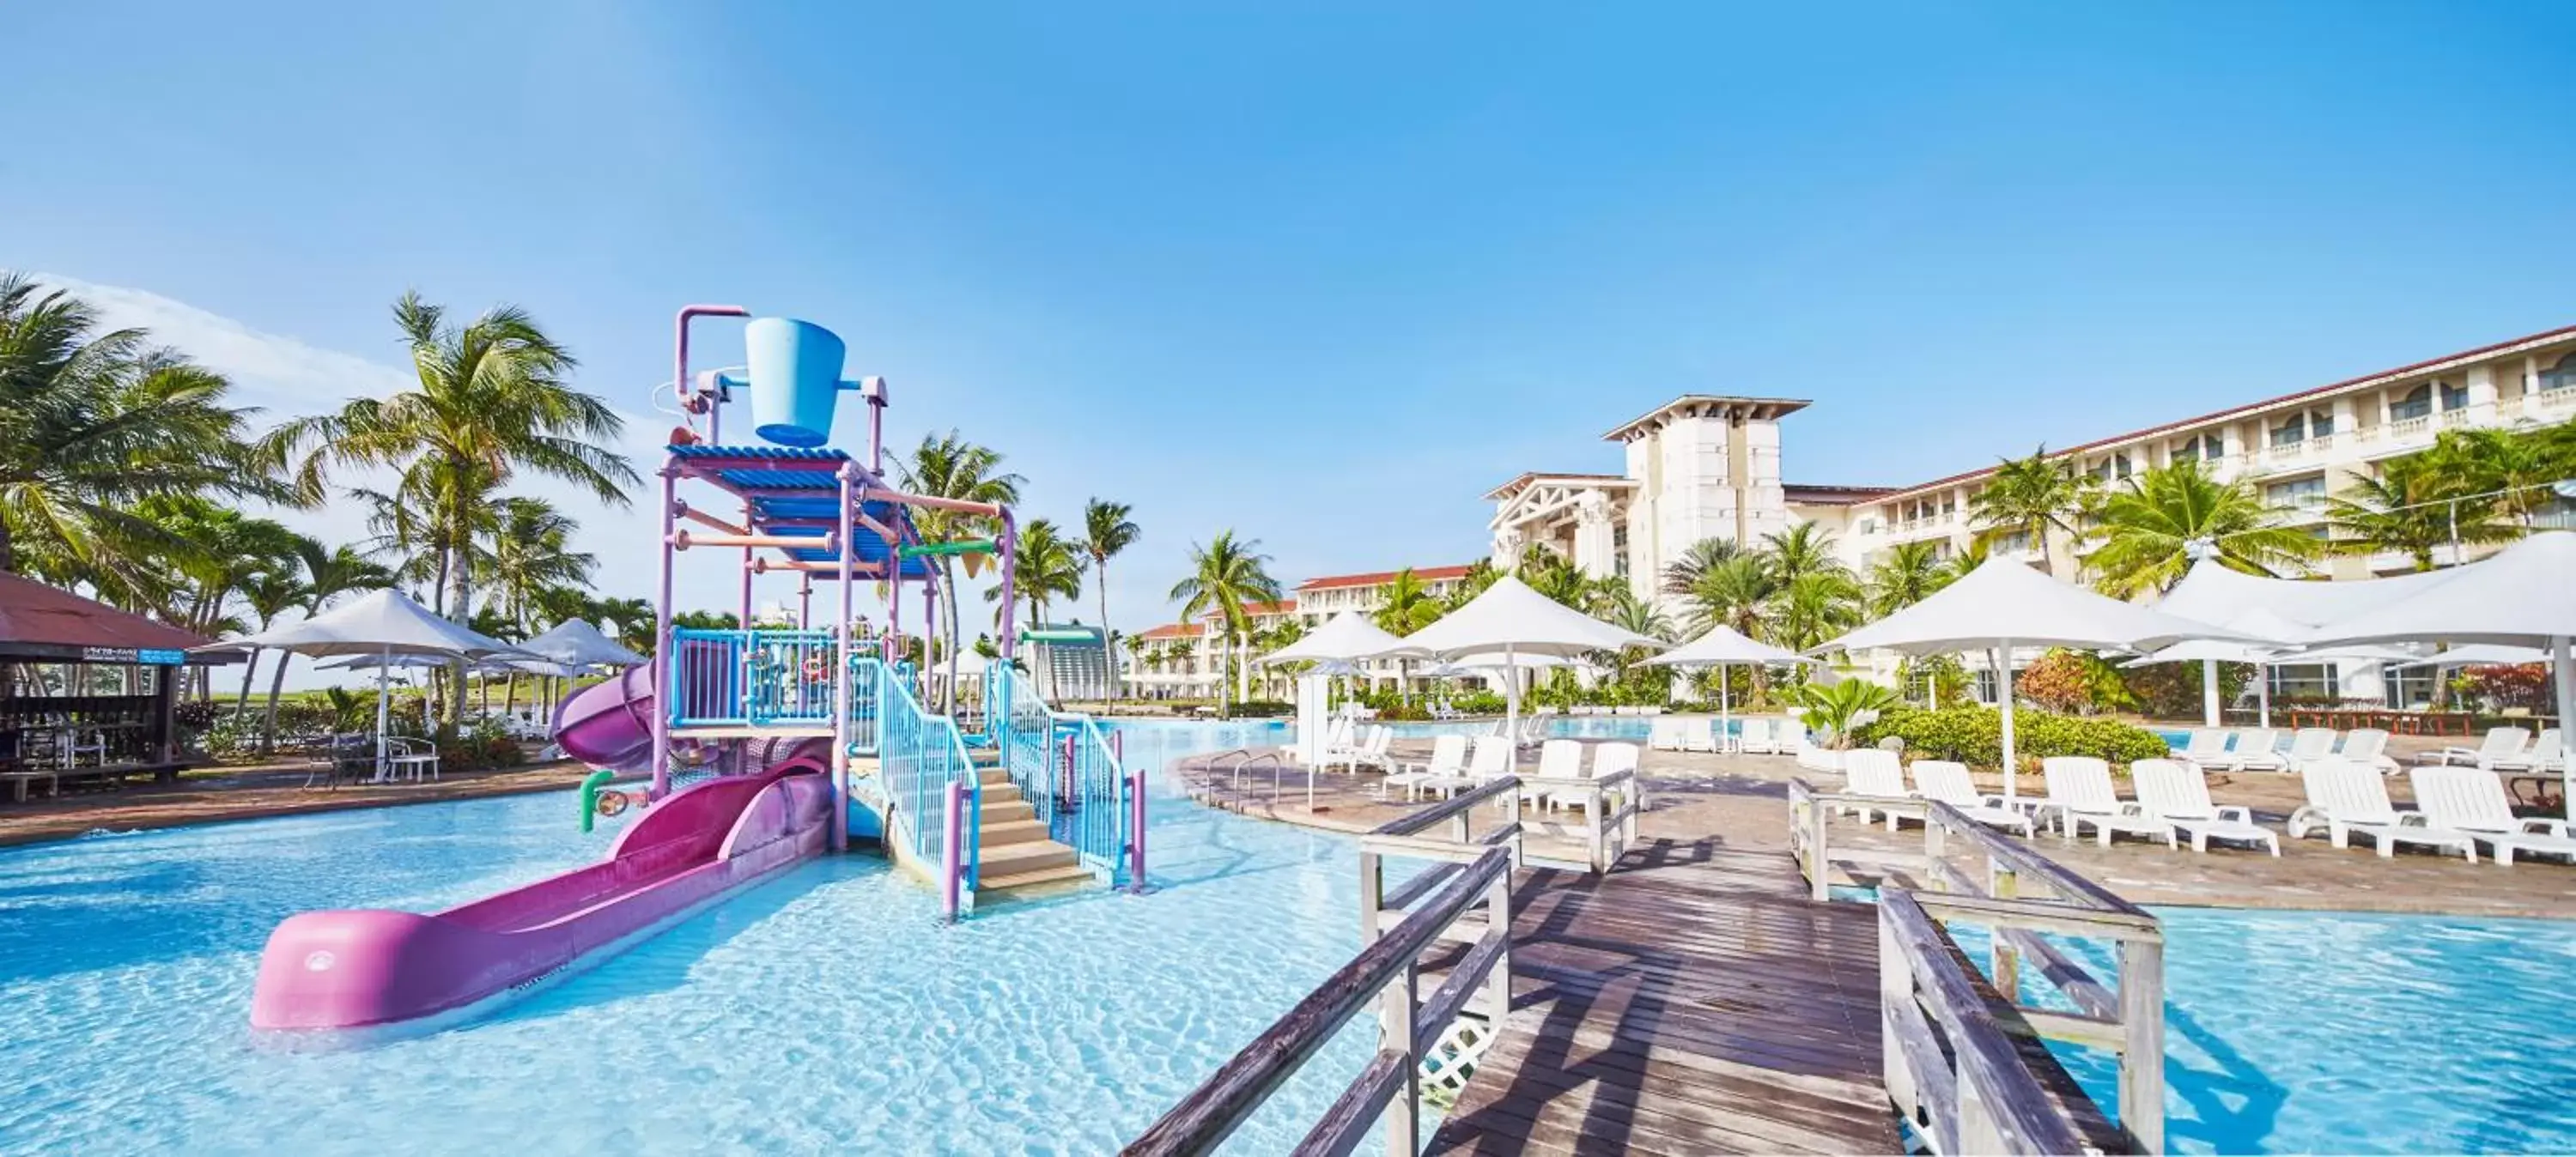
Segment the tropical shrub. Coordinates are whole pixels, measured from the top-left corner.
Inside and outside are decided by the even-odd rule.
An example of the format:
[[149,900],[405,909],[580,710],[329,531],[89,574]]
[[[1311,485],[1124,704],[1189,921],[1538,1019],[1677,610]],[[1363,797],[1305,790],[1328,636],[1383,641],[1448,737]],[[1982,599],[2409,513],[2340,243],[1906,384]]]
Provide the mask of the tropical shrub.
[[[2138,711],[2153,719],[2199,719],[2203,711],[2202,665],[2196,662],[2173,662],[2121,669],[2120,676]],[[2255,669],[2251,664],[2219,663],[2220,702],[2235,703],[2252,681]]]
[[[1996,711],[1981,705],[1929,710],[1897,704],[1884,710],[1875,721],[1855,727],[1852,738],[1857,745],[1871,745],[1891,735],[1903,739],[1908,752],[1923,758],[1952,760],[1990,768],[2001,764],[2000,720]],[[2068,716],[2024,709],[2015,711],[2016,751],[2025,761],[2059,755],[2092,756],[2121,765],[2137,759],[2163,757],[2169,749],[2161,738],[2145,729],[2110,719]]]
[[1801,711],[1799,718],[1809,731],[1825,735],[1825,746],[1836,749],[1850,748],[1853,731],[1875,720],[1887,709],[1900,703],[1894,690],[1863,679],[1849,678],[1829,686],[1818,683],[1801,684],[1796,690],[1795,700]]
[[1232,705],[1231,714],[1235,716],[1259,718],[1282,717],[1294,714],[1295,706],[1290,702],[1275,700],[1247,700]]
[[2085,714],[2134,706],[2136,702],[2121,678],[2121,672],[2098,655],[2056,647],[2015,676],[2015,695],[2050,710],[2065,713]]
[[2456,680],[2464,695],[2493,709],[2520,708],[2535,711],[2548,711],[2553,693],[2546,664],[2522,664],[2505,666],[2484,666],[2468,669]]

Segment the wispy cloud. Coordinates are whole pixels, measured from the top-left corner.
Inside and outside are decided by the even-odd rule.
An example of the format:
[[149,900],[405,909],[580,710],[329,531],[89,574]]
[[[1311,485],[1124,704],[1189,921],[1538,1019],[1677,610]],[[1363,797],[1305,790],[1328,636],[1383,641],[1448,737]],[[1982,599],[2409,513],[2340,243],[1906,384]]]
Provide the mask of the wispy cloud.
[[52,273],[36,272],[34,279],[67,291],[91,304],[109,329],[139,328],[148,330],[156,343],[173,347],[233,380],[244,401],[275,412],[308,413],[332,407],[353,396],[385,394],[404,386],[409,376],[397,366],[314,345],[298,338],[261,331],[242,322],[147,290],[101,284]]

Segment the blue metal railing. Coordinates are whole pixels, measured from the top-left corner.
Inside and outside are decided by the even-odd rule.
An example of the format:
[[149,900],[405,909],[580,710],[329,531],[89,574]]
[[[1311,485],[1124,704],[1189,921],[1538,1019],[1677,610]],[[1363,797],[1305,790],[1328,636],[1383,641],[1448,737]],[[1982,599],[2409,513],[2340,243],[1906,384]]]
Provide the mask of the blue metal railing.
[[853,674],[866,673],[858,682],[873,691],[866,699],[874,711],[880,774],[889,807],[888,839],[903,839],[905,848],[922,863],[949,863],[943,823],[946,796],[951,782],[963,785],[966,809],[960,833],[959,879],[964,894],[961,903],[969,906],[979,877],[981,786],[978,774],[953,719],[924,710],[901,679],[892,678],[879,658],[855,657]]
[[832,661],[837,649],[830,631],[675,628],[666,674],[673,727],[788,724],[829,724],[833,716]]
[[1133,785],[1104,729],[1090,715],[1052,711],[1024,676],[998,663],[988,672],[986,710],[1008,774],[1052,837],[1074,848],[1084,866],[1112,887],[1129,883],[1135,827]]

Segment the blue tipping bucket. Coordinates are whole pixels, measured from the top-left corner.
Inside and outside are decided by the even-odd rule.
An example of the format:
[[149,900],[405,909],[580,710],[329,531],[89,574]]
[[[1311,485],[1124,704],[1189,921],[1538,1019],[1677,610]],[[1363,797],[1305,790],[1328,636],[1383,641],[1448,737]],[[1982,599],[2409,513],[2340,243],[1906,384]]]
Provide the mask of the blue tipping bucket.
[[829,439],[845,357],[845,343],[830,331],[808,322],[783,318],[760,318],[747,323],[746,340],[751,412],[758,437],[781,446],[805,448],[823,445]]

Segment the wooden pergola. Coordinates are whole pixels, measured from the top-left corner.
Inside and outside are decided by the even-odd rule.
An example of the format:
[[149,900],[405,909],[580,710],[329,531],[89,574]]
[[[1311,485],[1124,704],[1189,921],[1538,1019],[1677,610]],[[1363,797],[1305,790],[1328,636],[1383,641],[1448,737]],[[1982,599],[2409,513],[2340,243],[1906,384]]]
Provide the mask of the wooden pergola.
[[16,575],[0,573],[0,778],[12,780],[21,799],[29,780],[119,779],[137,773],[170,780],[190,762],[179,749],[176,709],[184,667],[228,664],[244,658],[239,652],[189,653],[209,639]]

